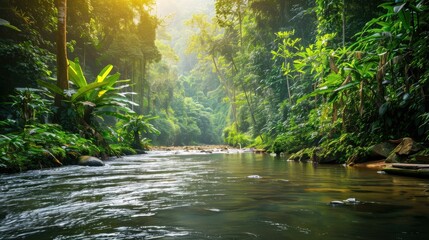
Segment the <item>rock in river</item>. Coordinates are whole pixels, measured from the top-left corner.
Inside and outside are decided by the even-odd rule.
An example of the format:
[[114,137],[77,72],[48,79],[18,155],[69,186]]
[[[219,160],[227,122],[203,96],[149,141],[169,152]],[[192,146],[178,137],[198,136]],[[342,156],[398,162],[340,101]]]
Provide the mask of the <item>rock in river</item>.
[[331,206],[346,205],[356,205],[360,203],[361,202],[355,199],[357,198],[348,198],[348,199],[340,201],[338,200],[331,201],[330,204]]
[[104,162],[101,160],[95,157],[91,156],[81,156],[79,159],[78,164],[82,166],[104,166]]

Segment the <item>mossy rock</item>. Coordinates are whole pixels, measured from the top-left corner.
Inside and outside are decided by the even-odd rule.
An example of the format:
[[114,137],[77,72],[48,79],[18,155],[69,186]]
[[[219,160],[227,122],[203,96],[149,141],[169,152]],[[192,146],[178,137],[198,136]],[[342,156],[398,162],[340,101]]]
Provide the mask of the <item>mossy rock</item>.
[[78,165],[85,166],[92,166],[90,167],[97,166],[103,166],[105,165],[103,161],[95,157],[91,156],[82,156],[79,158]]
[[378,157],[383,158],[387,158],[396,147],[397,145],[393,143],[389,142],[384,142],[377,144],[373,145],[368,148],[368,156],[371,157],[375,158]]

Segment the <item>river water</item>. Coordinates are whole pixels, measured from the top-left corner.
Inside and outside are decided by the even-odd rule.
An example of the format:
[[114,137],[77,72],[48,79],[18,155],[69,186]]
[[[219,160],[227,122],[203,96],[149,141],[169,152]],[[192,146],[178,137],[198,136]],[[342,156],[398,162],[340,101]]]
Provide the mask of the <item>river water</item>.
[[[292,162],[266,155],[250,154],[168,154],[159,152],[145,155],[131,156],[108,161],[106,166],[96,168],[75,166],[33,171],[10,175],[0,175],[0,239],[242,239],[428,239],[429,231],[429,180],[411,178],[381,174],[373,170],[348,168],[337,165],[315,165],[308,163]],[[358,203],[343,205],[330,205],[331,201],[348,199],[355,198]]]

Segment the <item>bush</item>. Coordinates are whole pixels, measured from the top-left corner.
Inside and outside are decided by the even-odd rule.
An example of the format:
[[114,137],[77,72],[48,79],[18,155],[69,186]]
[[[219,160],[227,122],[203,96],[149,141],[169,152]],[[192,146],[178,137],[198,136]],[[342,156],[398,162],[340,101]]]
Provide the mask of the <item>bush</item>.
[[154,144],[163,145],[174,145],[179,132],[180,132],[179,126],[175,124],[173,120],[164,115],[163,115],[153,121],[153,126],[157,129],[162,133],[158,135],[154,134],[149,134],[150,138],[153,139]]
[[232,125],[232,126],[225,128],[223,134],[225,144],[226,143],[229,145],[236,147],[242,147],[250,145],[252,142],[251,137],[243,133],[239,133],[237,130],[236,125]]
[[120,156],[121,155],[132,155],[137,154],[136,150],[135,150],[131,147],[129,145],[119,144],[111,144],[110,146],[113,151],[114,151],[116,155]]
[[74,134],[63,131],[59,125],[51,124],[37,124],[33,125],[27,125],[21,132],[9,133],[0,135],[0,172],[15,172],[33,169],[58,166],[66,164],[76,163],[77,159],[80,155],[88,155],[99,156],[101,152],[99,148],[91,141]]
[[279,135],[274,141],[274,142],[272,146],[272,152],[276,153],[278,156],[280,153],[287,152],[288,152],[289,147],[291,142],[289,138],[291,137],[284,135]]

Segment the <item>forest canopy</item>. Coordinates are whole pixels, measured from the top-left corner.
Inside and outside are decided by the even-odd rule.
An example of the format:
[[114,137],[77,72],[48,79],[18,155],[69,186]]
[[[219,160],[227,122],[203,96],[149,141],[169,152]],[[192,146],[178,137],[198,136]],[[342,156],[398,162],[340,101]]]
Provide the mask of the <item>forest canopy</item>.
[[[1,102],[1,121],[15,121],[9,129],[19,128],[24,131],[29,124],[57,123],[63,129],[95,142],[104,148],[127,142],[135,148],[141,144],[172,145],[216,144],[225,143],[233,146],[263,148],[275,152],[295,153],[304,149],[326,161],[344,162],[351,157],[362,157],[366,147],[379,142],[407,137],[426,144],[429,139],[428,64],[428,2],[424,0],[381,0],[364,2],[355,0],[176,0],[116,0],[112,1],[90,0],[8,0],[0,2],[0,44]],[[58,36],[62,13],[66,13],[66,36],[65,49],[68,61],[66,67],[58,66]],[[69,86],[55,87],[55,81],[61,74],[61,68],[67,68]],[[62,96],[62,103],[52,106],[53,96]],[[23,106],[20,113],[10,105]],[[3,130],[6,135],[14,130]],[[33,89],[28,93],[22,89]]]

